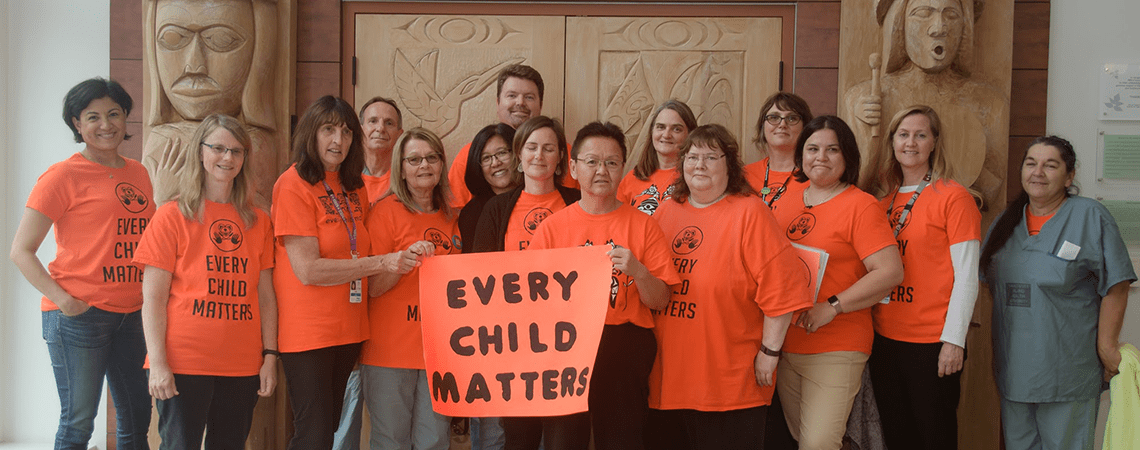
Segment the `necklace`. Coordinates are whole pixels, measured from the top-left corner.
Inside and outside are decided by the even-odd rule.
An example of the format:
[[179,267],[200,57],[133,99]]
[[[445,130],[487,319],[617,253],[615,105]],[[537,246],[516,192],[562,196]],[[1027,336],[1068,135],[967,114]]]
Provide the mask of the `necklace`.
[[803,191],[803,202],[806,209],[810,209],[828,201],[838,194],[842,189],[846,187],[846,183],[836,183],[836,186],[829,189],[823,199],[813,204],[808,199],[808,195],[813,186],[809,185],[809,187]]
[[715,199],[707,203],[703,203],[696,201],[691,195],[688,200],[691,205],[696,208],[704,208],[711,205],[716,203],[723,199],[727,194],[727,192],[723,193]]

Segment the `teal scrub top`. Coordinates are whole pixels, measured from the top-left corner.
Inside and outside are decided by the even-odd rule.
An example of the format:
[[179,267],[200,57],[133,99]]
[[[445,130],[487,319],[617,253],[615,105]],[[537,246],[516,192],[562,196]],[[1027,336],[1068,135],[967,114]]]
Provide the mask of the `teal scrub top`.
[[1123,281],[1135,281],[1137,277],[1116,223],[1105,207],[1095,200],[1074,196],[1067,199],[1036,236],[1029,236],[1024,217],[1004,246],[995,253],[983,280],[988,282],[994,305],[993,332],[996,379],[1000,394],[1007,400],[1028,403],[1061,402],[1087,399],[1100,395],[1103,369],[1096,350],[1096,340],[1101,300],[1112,286]]

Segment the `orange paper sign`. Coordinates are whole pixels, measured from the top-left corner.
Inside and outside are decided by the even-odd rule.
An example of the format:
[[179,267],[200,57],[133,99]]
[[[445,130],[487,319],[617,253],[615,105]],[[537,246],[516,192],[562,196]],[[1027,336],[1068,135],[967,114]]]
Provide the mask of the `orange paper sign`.
[[443,415],[465,417],[535,416],[563,415],[586,411],[590,380],[606,313],[612,266],[607,253],[609,245],[558,249],[439,256],[426,259],[420,273],[421,315],[426,366],[434,410]]

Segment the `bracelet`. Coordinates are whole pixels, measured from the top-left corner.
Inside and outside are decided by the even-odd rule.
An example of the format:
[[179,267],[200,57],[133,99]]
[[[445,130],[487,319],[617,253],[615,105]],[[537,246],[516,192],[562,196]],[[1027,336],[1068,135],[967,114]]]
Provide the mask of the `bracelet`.
[[783,351],[779,350],[772,350],[762,343],[760,349],[761,353],[769,356],[776,357],[780,357]]
[[268,349],[263,349],[262,354],[263,357],[269,355],[275,355],[279,360],[281,355],[278,350]]
[[837,314],[842,314],[843,312],[842,308],[836,295],[831,295],[827,300],[830,305],[834,308]]

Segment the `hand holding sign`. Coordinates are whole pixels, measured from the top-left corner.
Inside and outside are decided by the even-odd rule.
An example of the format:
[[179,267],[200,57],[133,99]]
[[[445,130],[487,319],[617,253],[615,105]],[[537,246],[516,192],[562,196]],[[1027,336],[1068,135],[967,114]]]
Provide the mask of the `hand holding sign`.
[[433,409],[442,415],[468,417],[565,415],[587,410],[588,386],[606,312],[612,266],[602,246],[548,250],[452,255],[426,259],[420,273],[421,311],[425,361],[433,399]]

